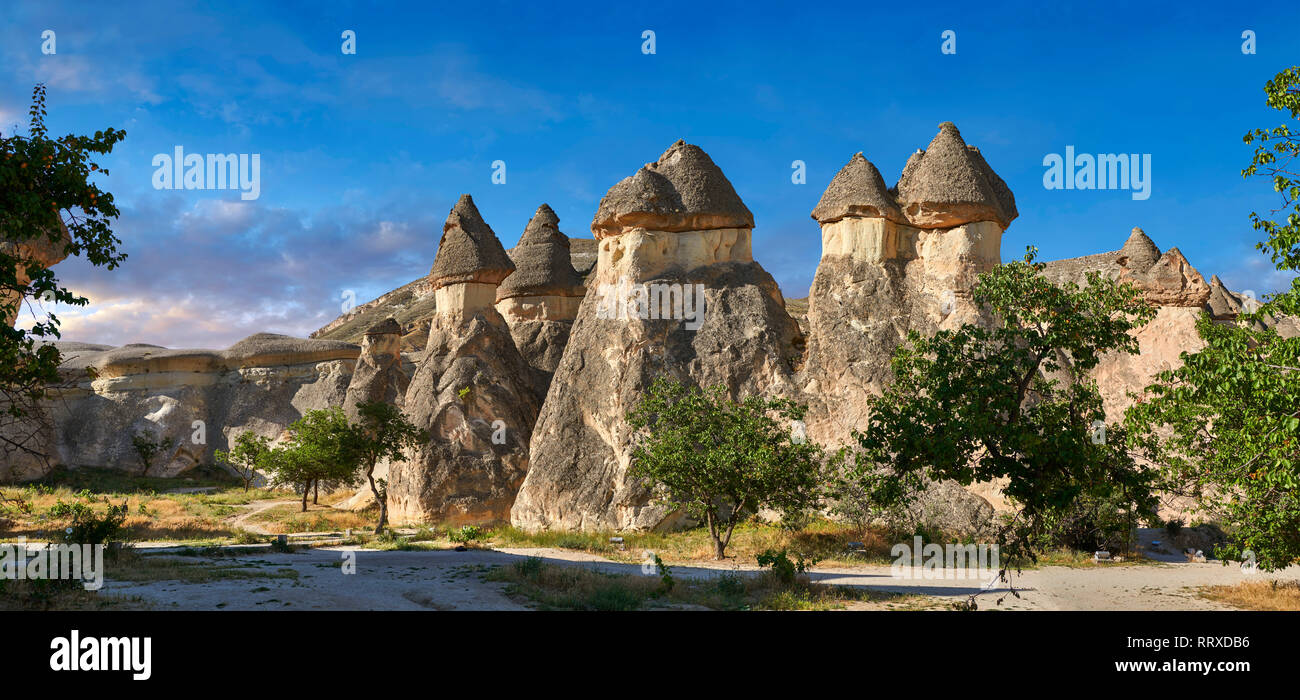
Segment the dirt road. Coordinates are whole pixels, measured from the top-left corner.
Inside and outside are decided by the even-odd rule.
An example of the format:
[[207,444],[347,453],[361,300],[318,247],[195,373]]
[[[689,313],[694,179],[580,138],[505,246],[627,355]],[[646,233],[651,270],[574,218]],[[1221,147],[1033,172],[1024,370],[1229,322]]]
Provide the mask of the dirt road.
[[[160,582],[149,583],[107,582],[103,591],[140,597],[160,609],[335,610],[520,610],[526,607],[502,594],[502,585],[481,579],[491,567],[510,564],[533,555],[555,564],[593,567],[607,572],[641,575],[641,565],[616,562],[586,553],[549,549],[518,549],[451,551],[381,551],[331,546],[284,554],[259,551],[244,557],[224,557],[215,561],[226,564],[241,562],[270,571],[292,568],[298,578],[229,578],[200,583]],[[1000,607],[993,602],[1007,590],[1001,585],[979,598],[980,609],[1043,610],[1144,610],[1227,609],[1223,605],[1197,597],[1196,586],[1230,584],[1262,577],[1243,573],[1237,566],[1187,562],[1080,568],[1050,567],[1025,572],[1016,582],[1021,598],[1007,597]],[[919,594],[955,602],[980,589],[983,581],[955,577],[952,569],[947,578],[897,578],[886,565],[815,569],[811,578],[822,583]],[[757,567],[705,562],[673,567],[673,576],[688,578],[715,576],[722,571],[755,571]],[[1300,580],[1300,567],[1293,567],[1275,577]],[[340,565],[347,560],[355,564],[355,573],[345,575]]]

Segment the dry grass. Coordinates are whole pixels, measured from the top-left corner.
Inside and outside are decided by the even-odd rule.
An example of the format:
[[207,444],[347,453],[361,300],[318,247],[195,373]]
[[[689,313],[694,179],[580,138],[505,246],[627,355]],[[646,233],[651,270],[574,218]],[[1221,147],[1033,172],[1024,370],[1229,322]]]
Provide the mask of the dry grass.
[[[378,508],[372,508],[362,511],[336,510],[327,506],[309,505],[307,513],[301,512],[301,505],[296,503],[275,506],[255,514],[247,521],[275,534],[342,531],[348,529],[372,529],[378,518]],[[326,498],[322,494],[321,502],[326,502]]]
[[1300,581],[1250,581],[1232,585],[1209,586],[1201,590],[1201,597],[1238,608],[1250,610],[1283,611],[1300,611]]
[[[58,513],[60,504],[82,503],[99,510],[126,503],[129,515],[125,523],[127,538],[137,541],[159,540],[176,541],[227,541],[238,539],[242,533],[227,521],[243,510],[240,506],[263,500],[292,497],[292,493],[276,490],[254,489],[247,492],[230,478],[208,472],[192,478],[172,478],[134,477],[115,470],[96,469],[60,470],[37,483],[20,486],[0,487],[0,539],[12,539],[20,536],[35,540],[46,539],[67,525],[70,519]],[[214,488],[211,493],[167,494],[168,490],[197,487]]]
[[[782,550],[828,565],[890,564],[893,560],[889,555],[890,548],[899,540],[883,529],[862,529],[827,521],[816,521],[801,531],[791,531],[777,526],[758,523],[747,523],[737,528],[727,549],[728,559],[752,562],[757,554],[769,549]],[[568,532],[550,531],[531,533],[509,527],[489,531],[486,541],[496,547],[545,547],[590,552],[618,561],[641,562],[645,550],[653,551],[670,564],[713,560],[713,544],[706,529],[701,528],[669,533]],[[861,542],[862,552],[849,553],[850,542]],[[609,540],[616,536],[624,539],[622,549]]]
[[137,597],[127,597],[86,590],[80,582],[51,580],[10,580],[0,579],[0,611],[42,610],[70,610],[79,611],[102,610],[143,610],[151,607]]
[[[36,484],[0,487],[0,541],[22,536],[32,540],[47,539],[69,524],[69,518],[58,513],[60,504],[82,503],[99,510],[126,503],[129,515],[124,525],[126,538],[133,541],[167,541],[211,544],[249,541],[249,534],[231,523],[233,518],[247,511],[244,507],[261,501],[296,499],[301,495],[278,489],[243,489],[242,484],[220,474],[208,472],[193,478],[170,478],[134,477],[116,470],[84,469],[73,471],[59,470]],[[289,505],[275,507],[253,518],[273,534],[372,527],[378,511],[348,512],[310,504],[308,513],[298,513],[299,506]],[[350,488],[320,495],[320,503],[326,506],[342,501],[354,493]],[[168,494],[167,490],[201,487],[216,489],[206,493]]]

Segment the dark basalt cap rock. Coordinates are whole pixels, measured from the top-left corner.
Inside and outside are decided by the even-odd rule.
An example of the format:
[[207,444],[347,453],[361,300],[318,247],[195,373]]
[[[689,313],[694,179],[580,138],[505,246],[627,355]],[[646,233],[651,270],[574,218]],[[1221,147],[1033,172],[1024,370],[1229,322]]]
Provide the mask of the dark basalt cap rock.
[[518,245],[509,252],[517,267],[498,287],[497,300],[518,296],[550,295],[563,296],[582,296],[584,292],[583,281],[571,264],[569,239],[558,228],[559,218],[547,204],[542,204],[527,225]]
[[978,151],[966,145],[954,124],[945,121],[939,125],[939,133],[924,151],[912,155],[896,188],[899,201],[905,215],[912,224],[924,228],[946,228],[978,221],[995,221],[1005,228],[1018,214],[1014,205],[1014,198],[1006,185],[991,169]]
[[601,200],[591,227],[597,239],[619,234],[624,227],[639,227],[672,232],[726,228],[752,228],[754,224],[752,215],[721,170],[701,148],[679,140],[666,150],[657,162],[646,164],[635,174],[614,185]]
[[383,321],[369,328],[364,334],[368,336],[374,336],[390,334],[402,334],[403,330],[400,324],[393,317],[388,317]]
[[516,269],[489,225],[485,222],[468,194],[463,194],[449,213],[430,274],[430,279],[435,289],[456,283],[475,282],[497,284]]
[[1119,252],[1121,258],[1127,258],[1120,263],[1132,270],[1139,272],[1146,272],[1161,258],[1161,252],[1151,239],[1147,236],[1141,228],[1135,227]]
[[823,225],[850,216],[858,217],[884,218],[900,223],[907,223],[901,211],[892,198],[878,169],[859,152],[835,175],[810,216]]

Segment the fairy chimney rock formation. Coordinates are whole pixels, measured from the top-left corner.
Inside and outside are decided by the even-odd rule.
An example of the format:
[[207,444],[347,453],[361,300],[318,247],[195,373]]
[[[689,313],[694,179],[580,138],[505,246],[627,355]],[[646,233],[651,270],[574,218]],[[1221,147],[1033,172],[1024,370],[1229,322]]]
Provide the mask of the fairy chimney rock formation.
[[463,194],[453,207],[446,221],[430,275],[430,281],[435,291],[435,304],[438,311],[453,314],[471,314],[495,304],[497,285],[515,270],[515,266],[492,230],[483,219],[469,194]]
[[410,421],[427,433],[427,439],[389,467],[389,508],[394,521],[463,524],[505,521],[528,466],[528,444],[539,406],[531,370],[517,351],[507,324],[494,306],[498,285],[515,267],[468,195],[463,195],[449,214],[430,276],[438,297],[425,351],[404,398],[404,408]]
[[791,363],[798,355],[799,326],[785,311],[781,293],[771,276],[752,257],[749,240],[754,218],[721,170],[701,148],[678,140],[659,158],[613,186],[601,201],[591,227],[599,243],[597,263],[533,435],[530,470],[511,513],[512,524],[525,529],[645,529],[676,526],[681,517],[651,500],[649,490],[628,475],[632,438],[624,419],[654,379],[662,376],[702,386],[725,385],[735,398],[755,394],[793,394]]
[[822,254],[809,295],[807,358],[800,382],[810,404],[808,435],[829,444],[845,444],[851,431],[865,426],[867,400],[893,381],[888,357],[911,329],[924,333],[985,320],[971,298],[971,289],[979,274],[1000,263],[1001,234],[1018,214],[1012,193],[975,147],[966,145],[954,124],[945,121],[928,147],[911,155],[896,186],[888,189],[878,169],[859,152],[835,175],[811,215],[821,226]]
[[509,253],[517,268],[496,290],[496,307],[509,324],[517,349],[535,372],[540,396],[545,396],[553,373],[558,365],[585,292],[583,280],[571,263],[570,241],[559,229],[559,218],[548,205],[542,204],[528,223],[518,244]]
[[360,403],[382,401],[401,406],[409,384],[409,379],[402,367],[401,340],[403,330],[396,320],[390,317],[365,331],[360,353],[347,390],[344,406],[345,413],[355,420],[358,416],[357,407]]
[[622,280],[637,282],[647,280],[670,268],[685,270],[724,262],[752,263],[751,240],[753,217],[723,173],[701,148],[678,140],[659,158],[613,186],[601,201],[590,228],[599,243],[596,283],[612,284]]

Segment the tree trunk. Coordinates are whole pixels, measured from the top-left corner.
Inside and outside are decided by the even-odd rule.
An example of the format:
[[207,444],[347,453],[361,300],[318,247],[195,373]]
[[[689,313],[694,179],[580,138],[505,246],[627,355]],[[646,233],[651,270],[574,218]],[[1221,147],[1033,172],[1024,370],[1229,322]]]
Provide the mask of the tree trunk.
[[724,560],[725,547],[720,536],[721,535],[716,516],[710,512],[706,514],[706,521],[710,535],[715,547],[715,560]]
[[313,480],[313,496],[312,501],[313,505],[318,505],[319,487],[319,479]]
[[308,497],[310,493],[311,482],[310,480],[305,483],[303,492],[301,512],[307,512],[307,503]]
[[367,472],[367,477],[373,494],[380,509],[380,514],[378,522],[375,529],[375,535],[382,534],[385,530],[387,518],[387,508],[386,497],[381,496],[373,476],[373,466]]

